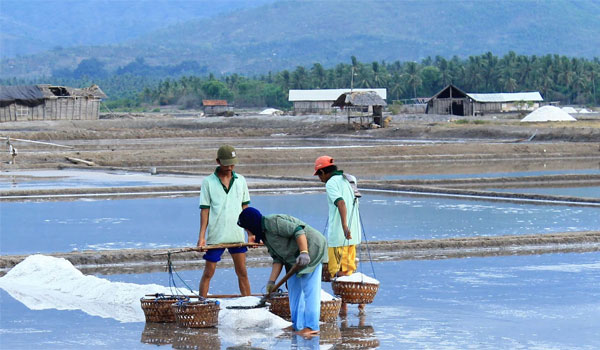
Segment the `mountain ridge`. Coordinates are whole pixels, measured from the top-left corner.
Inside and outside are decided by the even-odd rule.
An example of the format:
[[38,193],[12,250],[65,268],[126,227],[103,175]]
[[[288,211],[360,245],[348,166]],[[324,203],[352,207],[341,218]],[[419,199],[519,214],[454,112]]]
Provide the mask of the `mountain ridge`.
[[108,70],[115,70],[140,57],[152,65],[176,64],[185,61],[196,61],[210,71],[220,74],[240,73],[257,74],[310,65],[317,62],[329,67],[355,56],[362,62],[374,61],[419,60],[428,56],[465,57],[489,51],[499,55],[512,51],[528,55],[554,54],[590,58],[600,56],[600,2],[568,0],[542,1],[527,0],[523,1],[507,0],[502,2],[472,1],[451,2],[442,0],[420,1],[353,1],[328,0],[324,1],[277,1],[256,7],[238,9],[228,13],[201,19],[194,19],[166,27],[128,40],[124,44],[70,48],[57,48],[37,55],[2,60],[0,77],[48,76],[57,69],[74,69],[83,58],[92,57],[103,62]]

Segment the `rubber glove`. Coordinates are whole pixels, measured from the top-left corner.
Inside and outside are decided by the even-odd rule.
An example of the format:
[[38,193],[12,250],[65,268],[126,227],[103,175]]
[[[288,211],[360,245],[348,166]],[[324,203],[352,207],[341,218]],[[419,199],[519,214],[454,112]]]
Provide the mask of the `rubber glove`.
[[266,286],[266,292],[269,293],[271,292],[275,284],[275,281],[270,281],[272,280],[268,281],[267,285]]
[[297,258],[296,260],[296,264],[301,267],[305,266],[309,264],[311,259],[310,258],[309,254],[307,252],[302,252]]

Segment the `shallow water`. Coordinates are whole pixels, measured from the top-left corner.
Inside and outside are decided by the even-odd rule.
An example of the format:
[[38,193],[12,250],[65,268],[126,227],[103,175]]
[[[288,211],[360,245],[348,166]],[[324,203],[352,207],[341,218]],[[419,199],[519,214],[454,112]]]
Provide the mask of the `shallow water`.
[[110,187],[139,186],[193,185],[201,185],[202,177],[168,175],[151,175],[150,172],[146,173],[138,173],[118,171],[71,170],[38,170],[36,171],[18,171],[7,173],[0,173],[0,189],[40,189]]
[[595,198],[600,198],[600,187],[589,187],[584,186],[580,187],[569,187],[547,188],[503,188],[497,189],[498,188],[485,189],[489,191],[500,192],[525,193],[566,196],[580,197]]
[[512,177],[542,176],[555,175],[596,175],[600,174],[600,169],[571,169],[567,170],[543,170],[521,171],[491,172],[462,173],[452,174],[430,174],[408,175],[390,175],[374,178],[373,179],[395,180],[434,179],[452,179],[475,178],[489,178]]
[[[144,249],[190,246],[196,244],[199,227],[198,198],[192,197],[116,200],[87,200],[60,202],[0,202],[0,249],[3,255],[59,252],[66,252],[75,250]],[[543,205],[432,197],[423,197],[366,193],[360,201],[361,212],[367,240],[425,239],[438,238],[524,234],[600,230],[599,208],[558,205]],[[294,215],[322,232],[326,228],[326,212],[325,193],[308,193],[310,194],[251,195],[252,205],[260,209],[264,214],[279,213]]]
[[[257,339],[243,345],[267,349],[314,349],[325,348],[342,341],[367,348],[392,349],[580,349],[584,350],[600,348],[597,326],[600,320],[600,253],[534,255],[425,261],[421,260],[374,263],[375,275],[382,283],[373,304],[367,305],[367,315],[361,318],[356,315],[356,307],[352,305],[346,321],[322,326],[322,336],[309,341],[288,334],[272,339]],[[210,343],[210,348],[223,349],[241,344],[216,330],[190,331],[171,326],[151,326],[140,322],[124,323],[87,315],[81,311],[47,310],[30,310],[5,292],[0,290],[0,343],[3,349],[149,349],[161,344],[160,349],[183,348],[202,348]],[[100,276],[109,280],[144,284],[154,283],[168,285],[166,272],[145,274]],[[219,269],[212,282],[211,293],[237,293],[233,269]],[[258,292],[268,277],[269,268],[254,268],[249,271],[254,293]],[[202,271],[178,271],[186,283],[196,285]],[[361,265],[364,273],[372,275],[370,267]]]

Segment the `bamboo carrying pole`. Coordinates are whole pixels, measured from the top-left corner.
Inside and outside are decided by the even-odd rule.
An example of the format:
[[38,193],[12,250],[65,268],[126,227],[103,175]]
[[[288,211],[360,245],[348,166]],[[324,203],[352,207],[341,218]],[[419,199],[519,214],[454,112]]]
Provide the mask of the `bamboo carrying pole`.
[[161,255],[165,255],[179,253],[196,251],[199,252],[204,252],[213,249],[232,248],[245,247],[249,247],[253,248],[263,246],[265,246],[261,243],[247,243],[229,243],[209,245],[201,247],[190,247],[177,250],[153,254],[153,256]]
[[[216,294],[212,295],[208,295],[205,299],[209,299],[214,298],[212,299],[233,298],[237,298],[246,297],[239,294]],[[202,298],[198,295],[163,295],[166,297],[171,297],[169,296],[177,297],[198,298]],[[151,297],[155,297],[158,295],[154,294],[147,294],[144,296]],[[263,296],[263,294],[259,294],[255,293],[253,294],[248,295],[250,296]]]

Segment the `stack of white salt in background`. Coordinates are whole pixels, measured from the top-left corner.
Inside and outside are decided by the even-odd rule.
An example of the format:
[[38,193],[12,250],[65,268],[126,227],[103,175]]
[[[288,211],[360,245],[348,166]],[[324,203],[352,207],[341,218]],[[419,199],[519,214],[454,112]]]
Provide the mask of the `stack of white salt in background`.
[[537,109],[529,114],[520,121],[523,122],[537,122],[560,121],[575,121],[577,120],[563,110],[557,107],[553,106],[544,106]]

